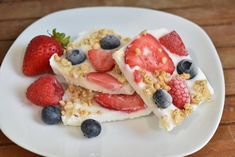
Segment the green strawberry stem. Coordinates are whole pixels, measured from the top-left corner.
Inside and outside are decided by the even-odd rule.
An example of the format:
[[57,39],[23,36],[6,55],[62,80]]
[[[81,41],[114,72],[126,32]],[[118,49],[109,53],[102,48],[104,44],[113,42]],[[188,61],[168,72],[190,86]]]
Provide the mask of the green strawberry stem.
[[66,48],[70,41],[70,36],[66,36],[65,33],[63,33],[57,32],[55,28],[52,30],[52,34],[50,34],[52,38],[53,38],[59,42],[60,42],[64,49],[65,48]]

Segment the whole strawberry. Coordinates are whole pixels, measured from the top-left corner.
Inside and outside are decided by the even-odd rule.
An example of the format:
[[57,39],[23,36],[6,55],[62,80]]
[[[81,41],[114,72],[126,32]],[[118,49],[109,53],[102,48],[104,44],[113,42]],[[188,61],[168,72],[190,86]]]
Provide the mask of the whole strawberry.
[[185,80],[179,77],[176,77],[172,79],[168,82],[168,84],[170,87],[171,88],[169,92],[173,99],[173,104],[177,107],[181,109],[183,109],[185,105],[185,104],[190,103],[190,96],[188,88],[186,84]]
[[45,75],[47,76],[43,76],[38,79],[29,86],[26,93],[26,97],[33,103],[40,106],[58,105],[60,100],[61,100],[64,93],[64,90],[62,86],[58,81],[54,75]]
[[50,57],[55,53],[59,54],[57,55],[62,55],[63,53],[63,49],[69,42],[69,38],[71,37],[65,37],[65,34],[56,32],[56,28],[55,30],[54,28],[51,36],[41,35],[34,37],[30,42],[26,50],[23,62],[23,73],[28,76],[32,76],[45,73],[51,73],[52,71],[49,62]]

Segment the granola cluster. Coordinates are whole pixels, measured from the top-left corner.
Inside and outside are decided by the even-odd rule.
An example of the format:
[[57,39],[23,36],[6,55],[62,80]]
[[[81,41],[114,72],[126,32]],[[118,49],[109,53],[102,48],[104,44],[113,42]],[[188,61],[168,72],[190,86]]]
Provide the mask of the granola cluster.
[[168,79],[169,81],[170,75],[170,74],[164,71],[155,71],[153,74],[154,77],[152,77],[145,72],[145,71],[142,70],[140,71],[143,77],[143,81],[145,84],[146,85],[144,91],[146,94],[151,95],[158,89],[164,89],[168,91],[169,89],[170,91],[170,87],[167,84]]
[[98,30],[93,32],[86,37],[82,40],[77,43],[73,44],[75,43],[70,43],[68,44],[68,48],[66,49],[70,50],[71,49],[80,47],[86,45],[84,46],[89,46],[91,48],[95,49],[99,49],[100,47],[100,43],[99,43],[101,39],[107,35],[114,35],[118,37],[118,38],[124,42],[124,44],[127,44],[131,39],[127,37],[127,38],[124,37],[114,32],[113,30],[109,29],[100,29]]
[[70,75],[74,78],[76,78],[81,77],[79,78],[84,77],[86,76],[84,75],[88,72],[89,68],[87,64],[82,64],[79,66],[73,67],[71,71],[70,70]]
[[123,39],[125,41],[123,42],[128,41],[129,41],[129,38],[124,38],[120,35],[115,33],[113,30],[109,29],[101,29],[97,31],[95,31],[92,33],[87,37],[80,41],[76,46],[80,47],[81,46],[86,45],[91,46],[91,47],[96,49],[100,48],[100,44],[99,43],[102,38],[108,35],[114,35],[118,37],[119,39]]
[[[92,33],[86,38],[85,38],[78,43],[78,45],[79,47],[83,45],[89,45],[93,47],[93,46],[98,45],[99,45],[99,41],[104,37],[107,35],[115,34],[116,33],[112,30],[108,29],[101,29]],[[121,36],[119,35],[116,36],[121,39]]]
[[211,94],[208,88],[207,84],[207,80],[198,80],[194,82],[193,87],[193,91],[191,95],[191,99],[192,103],[197,104],[199,104],[201,101],[208,100],[211,98]]
[[62,115],[73,116],[71,115],[78,116],[86,116],[91,114],[91,112],[80,108],[76,108],[74,104],[79,102],[80,103],[83,105],[90,106],[92,105],[92,101],[94,96],[94,93],[90,90],[81,87],[77,87],[73,85],[69,85],[69,86],[67,89],[70,94],[71,92],[71,97],[66,100],[60,101],[60,103],[62,110]]
[[176,109],[171,112],[171,116],[175,124],[178,125],[187,117],[193,112],[193,108],[191,104],[187,104],[183,107],[185,108],[181,110],[180,109]]
[[170,117],[166,116],[164,116],[160,117],[160,123],[162,127],[166,128],[166,129],[170,127],[170,125],[169,121],[171,121],[172,120],[175,125],[177,125],[181,124],[181,122],[193,112],[193,106],[190,104],[186,104],[182,110],[177,108],[178,109],[171,110],[170,115]]
[[186,73],[182,73],[184,74],[180,74],[179,77],[185,80],[188,80],[190,78],[190,74]]

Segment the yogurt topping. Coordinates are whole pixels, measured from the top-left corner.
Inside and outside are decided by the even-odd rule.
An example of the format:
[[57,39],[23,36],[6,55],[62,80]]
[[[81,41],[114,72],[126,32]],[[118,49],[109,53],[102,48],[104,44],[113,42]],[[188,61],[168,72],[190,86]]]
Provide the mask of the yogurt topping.
[[[137,92],[142,98],[145,102],[147,104],[152,108],[154,113],[160,120],[160,127],[164,127],[168,130],[172,130],[177,124],[175,122],[174,117],[179,119],[181,117],[177,117],[177,113],[172,111],[180,110],[172,104],[167,108],[165,109],[158,108],[155,104],[152,99],[152,97],[150,97],[143,92],[143,90],[146,85],[142,80],[139,84],[134,81],[133,74],[134,70],[138,70],[139,66],[131,68],[129,65],[125,64],[124,60],[125,50],[128,45],[122,48],[113,55],[113,57],[120,67],[120,68],[126,77],[128,81]],[[191,93],[195,92],[194,91],[193,87],[196,81],[204,80],[208,80],[204,74],[198,66],[198,74],[194,78],[190,80],[186,80],[186,83],[189,89],[190,94]],[[188,59],[192,60],[190,56],[179,56],[175,54],[171,53],[163,46],[162,46],[172,60],[175,66],[183,59]],[[162,28],[164,29],[153,30],[149,30],[144,33],[146,33],[150,34],[156,38],[158,39],[171,31],[166,30],[168,29]],[[188,115],[190,113],[197,109],[198,104],[190,104],[190,108],[186,109],[184,114]],[[215,94],[214,93],[213,89],[208,81],[206,85],[211,95]],[[173,74],[173,76],[178,74],[176,70],[175,70]],[[140,36],[138,36],[132,40],[134,41],[137,38]],[[200,104],[204,102],[205,101],[201,101]],[[145,54],[149,51],[146,51]]]

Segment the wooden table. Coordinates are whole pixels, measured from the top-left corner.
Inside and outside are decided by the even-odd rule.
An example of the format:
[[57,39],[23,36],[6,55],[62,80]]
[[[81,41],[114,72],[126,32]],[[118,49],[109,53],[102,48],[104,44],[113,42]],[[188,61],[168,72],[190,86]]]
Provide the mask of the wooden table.
[[[223,65],[226,83],[226,98],[223,116],[218,129],[213,137],[205,147],[191,156],[200,156],[219,157],[217,156],[235,157],[235,0],[157,0],[148,0],[144,1],[138,0],[91,0],[87,1],[75,0],[56,0],[52,1],[44,0],[0,0],[0,63],[1,63],[7,51],[12,43],[21,32],[34,21],[47,14],[55,11],[64,9],[88,6],[102,6],[106,5],[111,6],[111,5],[120,6],[130,6],[145,7],[160,10],[181,16],[193,21],[198,24],[207,32],[214,42]],[[38,156],[18,146],[11,141],[0,131],[0,157],[33,157]]]

